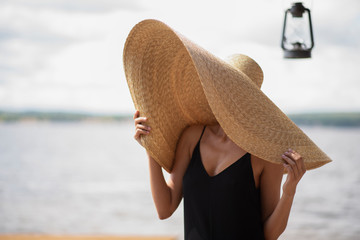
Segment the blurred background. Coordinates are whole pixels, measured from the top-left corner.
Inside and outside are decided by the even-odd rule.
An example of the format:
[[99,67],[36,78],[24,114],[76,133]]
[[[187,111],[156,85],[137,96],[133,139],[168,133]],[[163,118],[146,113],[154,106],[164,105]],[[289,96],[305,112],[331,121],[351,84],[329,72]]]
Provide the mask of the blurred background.
[[159,19],[222,59],[236,53],[248,54],[259,63],[264,72],[263,92],[281,109],[293,119],[315,143],[333,159],[332,163],[308,172],[300,183],[287,229],[280,239],[360,239],[360,173],[360,147],[360,81],[358,72],[360,64],[360,4],[358,0],[328,1],[322,0],[302,1],[311,9],[315,46],[309,59],[284,59],[280,45],[285,11],[293,1],[277,0],[199,0],[195,1],[147,0],[0,0],[0,234],[161,235],[171,235],[183,239],[182,205],[171,219],[158,221],[151,197],[145,151],[133,140],[133,125],[131,119],[134,109],[122,67],[122,50],[128,33],[135,24],[144,19],[150,18]]

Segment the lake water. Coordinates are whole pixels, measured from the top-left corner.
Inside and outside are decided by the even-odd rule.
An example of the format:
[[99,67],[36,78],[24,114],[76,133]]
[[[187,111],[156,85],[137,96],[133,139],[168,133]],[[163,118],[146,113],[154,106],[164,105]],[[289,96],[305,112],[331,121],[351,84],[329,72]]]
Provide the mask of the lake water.
[[[57,234],[72,234],[139,235],[175,235],[179,239],[183,239],[182,205],[169,220],[158,220],[151,196],[148,178],[148,167],[145,152],[133,139],[133,122],[111,123],[29,123],[0,124],[0,234],[15,233]],[[308,171],[298,187],[287,229],[280,239],[305,239],[309,240],[326,239],[360,239],[360,128],[342,128],[302,127],[308,136],[335,161],[315,170]]]

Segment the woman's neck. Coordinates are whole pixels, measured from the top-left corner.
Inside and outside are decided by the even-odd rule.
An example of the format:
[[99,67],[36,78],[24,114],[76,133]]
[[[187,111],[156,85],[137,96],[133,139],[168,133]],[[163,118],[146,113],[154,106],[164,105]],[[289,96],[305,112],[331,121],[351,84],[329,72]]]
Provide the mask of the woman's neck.
[[229,140],[228,136],[226,134],[223,129],[219,124],[214,124],[216,125],[210,125],[209,127],[210,131],[214,134],[214,136],[220,140],[220,141],[225,142]]

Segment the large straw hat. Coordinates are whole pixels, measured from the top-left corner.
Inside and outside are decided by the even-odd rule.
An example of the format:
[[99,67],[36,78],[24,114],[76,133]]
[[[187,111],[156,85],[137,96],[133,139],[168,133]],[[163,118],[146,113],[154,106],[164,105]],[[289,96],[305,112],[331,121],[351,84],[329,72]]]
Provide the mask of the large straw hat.
[[151,134],[142,137],[142,144],[153,158],[166,170],[170,172],[172,168],[177,142],[182,132],[187,126],[197,124],[213,124],[218,122],[230,139],[246,151],[265,160],[275,163],[282,163],[281,155],[289,148],[296,150],[304,157],[306,169],[312,169],[321,166],[331,161],[328,156],[324,153],[260,90],[263,77],[262,70],[255,61],[245,55],[237,55],[228,63],[214,56],[202,48],[196,45],[160,21],[154,20],[144,20],[136,25],[131,31],[125,43],[123,59],[126,77],[133,101],[142,116],[148,117],[148,125],[152,127]]

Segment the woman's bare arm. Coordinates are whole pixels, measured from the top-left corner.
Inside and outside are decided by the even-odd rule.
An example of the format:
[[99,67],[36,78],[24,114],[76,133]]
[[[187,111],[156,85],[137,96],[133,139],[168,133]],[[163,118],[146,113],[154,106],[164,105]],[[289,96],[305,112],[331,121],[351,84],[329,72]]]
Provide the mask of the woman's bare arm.
[[182,179],[187,167],[189,160],[190,162],[189,150],[190,146],[187,140],[187,131],[185,131],[179,141],[177,148],[175,159],[175,164],[168,180],[166,181],[163,175],[162,169],[158,163],[148,154],[149,161],[150,179],[151,190],[154,202],[160,219],[165,219],[171,216],[178,206],[181,201],[182,197]]
[[[165,219],[171,216],[178,206],[182,198],[182,180],[190,160],[192,151],[196,143],[196,139],[200,136],[202,128],[199,126],[192,126],[185,130],[179,140],[176,151],[174,164],[172,172],[170,174],[170,178],[166,181],[163,174],[162,169],[158,163],[148,154],[150,177],[150,182],[153,199],[160,219]],[[140,136],[146,134],[151,134],[151,129],[146,124],[147,119],[138,116],[140,112],[136,111],[134,118],[136,130],[135,138],[141,145]]]
[[281,198],[279,198],[281,181],[283,173],[283,166],[269,163],[266,163],[266,165],[261,176],[261,192],[262,208],[264,224],[264,231],[265,239],[268,240],[277,239],[283,232],[286,228],[296,189],[298,183],[306,171],[305,169],[304,162],[300,155],[293,150],[289,149],[282,157],[286,163],[284,165],[288,172],[287,178],[283,186],[283,192]]

